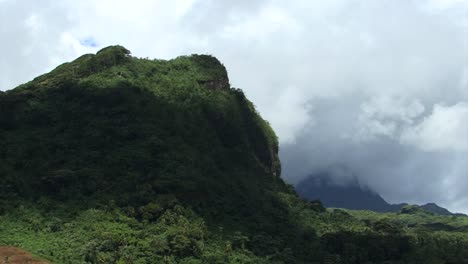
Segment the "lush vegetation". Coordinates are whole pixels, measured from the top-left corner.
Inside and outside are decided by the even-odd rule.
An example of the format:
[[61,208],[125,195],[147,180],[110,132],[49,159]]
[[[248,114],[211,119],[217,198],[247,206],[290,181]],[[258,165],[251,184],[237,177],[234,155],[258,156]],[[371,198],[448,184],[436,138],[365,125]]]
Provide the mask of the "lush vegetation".
[[215,57],[204,55],[186,56],[167,61],[134,58],[124,47],[114,46],[102,50],[95,55],[85,55],[27,83],[0,95],[0,244],[18,246],[56,263],[463,263],[468,258],[467,225],[465,218],[435,216],[409,208],[400,214],[377,214],[339,210],[327,210],[319,203],[300,200],[292,188],[281,180],[277,138],[267,122],[260,117],[242,91],[230,87],[225,68]]

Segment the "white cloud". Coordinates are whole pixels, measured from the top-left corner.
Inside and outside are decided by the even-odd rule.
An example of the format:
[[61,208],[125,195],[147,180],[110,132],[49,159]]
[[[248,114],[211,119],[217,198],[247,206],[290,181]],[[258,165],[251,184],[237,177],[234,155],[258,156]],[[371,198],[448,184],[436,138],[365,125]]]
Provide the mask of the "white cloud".
[[428,4],[430,7],[438,9],[447,9],[457,7],[464,7],[464,5],[468,4],[468,1],[466,0],[430,0]]
[[264,118],[268,120],[276,120],[276,125],[280,128],[275,131],[278,135],[283,135],[282,142],[286,143],[290,143],[294,142],[296,134],[299,131],[307,124],[312,122],[309,117],[307,103],[307,98],[305,98],[301,95],[301,91],[294,87],[289,87],[279,96],[279,100],[271,103],[271,110],[265,112]]
[[289,35],[294,32],[299,33],[302,29],[296,20],[283,9],[272,6],[268,6],[261,9],[259,13],[255,16],[246,18],[244,17],[238,17],[231,23],[224,28],[221,36],[233,41],[257,41],[261,42],[268,39],[269,35],[281,33],[287,31]]
[[361,105],[361,112],[358,118],[358,128],[354,137],[354,139],[359,141],[376,140],[378,136],[385,136],[391,138],[398,138],[403,127],[412,125],[417,117],[418,118],[424,112],[425,108],[420,101],[416,100],[409,102],[401,98],[382,96],[375,97],[365,102]]
[[468,103],[464,102],[461,102],[452,106],[435,105],[432,114],[426,117],[421,123],[414,127],[409,128],[402,136],[402,142],[408,144],[414,145],[426,151],[468,151]]
[[[0,81],[0,90],[10,89],[19,84],[28,81],[34,77],[45,72],[66,61],[70,60],[86,51],[87,50],[81,48],[75,49],[76,46],[69,46],[63,38],[67,34],[67,30],[71,25],[66,15],[68,9],[61,5],[57,5],[55,1],[47,1],[32,1],[28,2],[8,1],[0,2],[0,30],[2,57],[0,61],[0,70],[2,74]],[[68,32],[68,42],[75,37]]]

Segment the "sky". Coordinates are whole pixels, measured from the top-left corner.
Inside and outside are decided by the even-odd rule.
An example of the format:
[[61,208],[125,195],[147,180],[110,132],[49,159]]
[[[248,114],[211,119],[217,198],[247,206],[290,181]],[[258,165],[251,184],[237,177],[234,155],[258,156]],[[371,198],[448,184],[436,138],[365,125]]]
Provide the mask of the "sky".
[[119,44],[132,51],[134,56],[164,59],[195,53],[212,54],[226,64],[232,87],[242,88],[264,118],[270,122],[280,139],[280,155],[283,166],[282,177],[294,185],[309,174],[340,167],[340,177],[354,177],[393,203],[401,202],[420,203],[435,202],[453,211],[468,213],[468,85],[468,0],[329,0],[325,1],[295,0],[288,1],[266,0],[179,0],[167,1],[145,0],[62,0],[0,0],[0,73],[0,90],[8,90],[84,53],[93,53],[105,46]]

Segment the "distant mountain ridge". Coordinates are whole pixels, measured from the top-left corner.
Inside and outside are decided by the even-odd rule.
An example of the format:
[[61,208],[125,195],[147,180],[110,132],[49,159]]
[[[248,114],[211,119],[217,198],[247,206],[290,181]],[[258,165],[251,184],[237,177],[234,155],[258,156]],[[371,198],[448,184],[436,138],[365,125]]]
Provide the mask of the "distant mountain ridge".
[[[325,207],[332,207],[356,210],[368,210],[378,212],[400,212],[404,206],[408,206],[408,203],[390,204],[377,193],[365,185],[363,185],[355,178],[344,182],[336,181],[329,172],[310,175],[296,185],[296,190],[301,197],[310,200],[320,200]],[[422,205],[417,205],[422,209],[431,213],[439,215],[464,215],[457,213],[453,213],[446,209],[434,203],[429,203]]]

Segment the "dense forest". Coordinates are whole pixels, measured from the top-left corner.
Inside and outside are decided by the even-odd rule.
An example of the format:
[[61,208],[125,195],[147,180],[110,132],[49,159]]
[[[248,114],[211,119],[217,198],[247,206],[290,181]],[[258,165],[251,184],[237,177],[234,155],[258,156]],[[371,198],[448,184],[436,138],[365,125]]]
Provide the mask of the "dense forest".
[[96,53],[83,56],[12,90],[0,93],[0,244],[23,248],[53,263],[292,263],[422,263],[468,263],[468,217],[436,215],[418,207],[406,206],[396,213],[381,213],[324,208],[320,201],[307,201],[300,198],[292,188],[282,180],[277,138],[267,121],[261,117],[241,90],[230,86],[226,69],[215,57],[207,55],[182,56],[172,60],[153,60],[134,57],[122,46],[110,46]]

